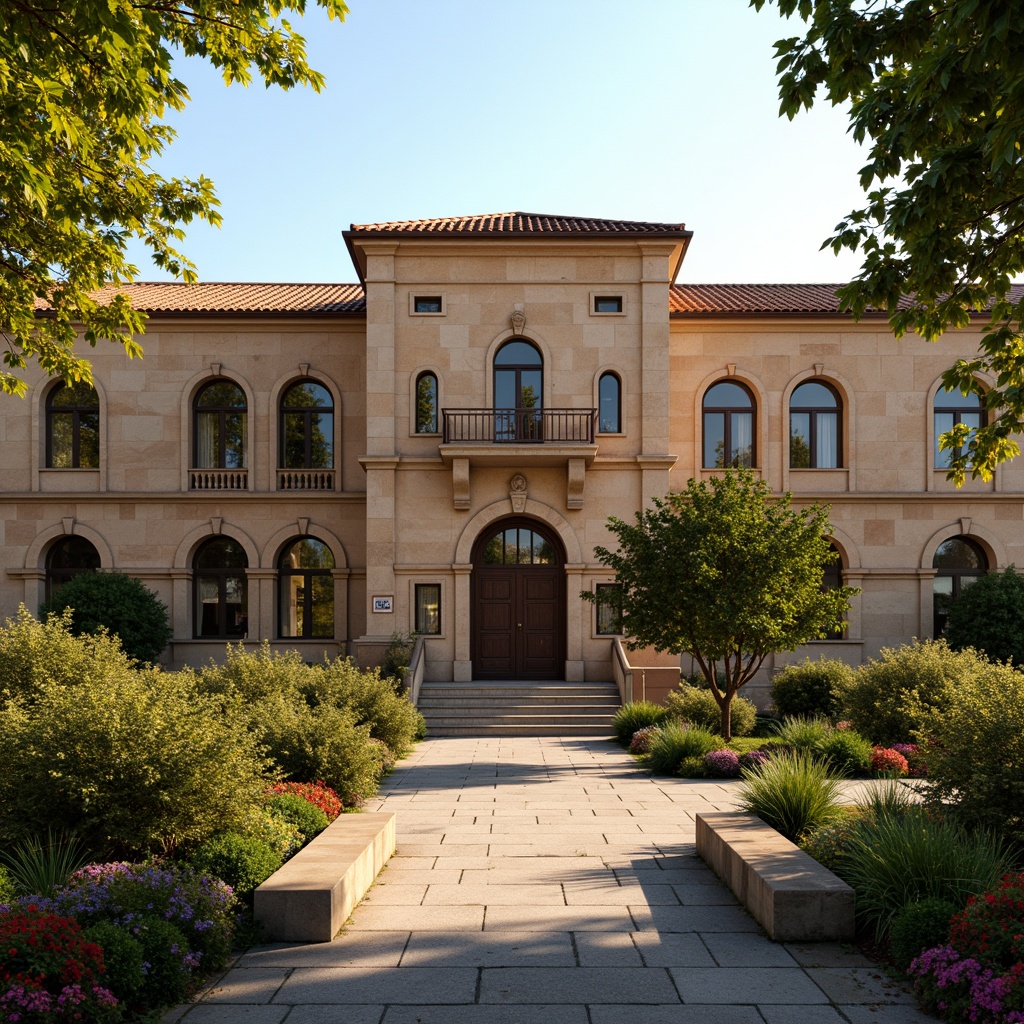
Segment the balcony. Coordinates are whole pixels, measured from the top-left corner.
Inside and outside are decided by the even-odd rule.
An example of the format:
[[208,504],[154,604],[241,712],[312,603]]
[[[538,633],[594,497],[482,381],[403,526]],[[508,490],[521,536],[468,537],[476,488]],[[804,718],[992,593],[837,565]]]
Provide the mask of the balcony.
[[189,473],[189,490],[218,491],[244,491],[248,489],[248,471],[244,468],[223,469],[219,468],[190,468]]
[[443,445],[539,444],[556,445],[594,445],[596,409],[548,408],[469,408],[465,409],[442,409],[443,425]]
[[335,475],[333,469],[278,469],[277,474],[277,490],[282,491],[292,490],[315,491],[333,491]]

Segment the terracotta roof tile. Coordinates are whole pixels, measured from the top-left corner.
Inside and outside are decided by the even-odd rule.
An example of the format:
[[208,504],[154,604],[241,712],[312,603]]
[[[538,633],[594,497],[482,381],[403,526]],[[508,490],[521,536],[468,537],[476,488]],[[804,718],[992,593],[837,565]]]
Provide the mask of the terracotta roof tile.
[[[693,284],[673,285],[670,290],[669,307],[671,316],[713,314],[750,315],[757,314],[838,314],[837,291],[842,284]],[[1024,285],[1012,285],[1011,296],[1018,301],[1024,294]],[[910,299],[905,297],[900,302],[900,308],[909,307]]]
[[457,235],[557,235],[676,234],[689,237],[690,233],[682,223],[666,223],[604,219],[530,213],[517,211],[503,213],[352,225],[351,234],[364,234]]
[[[365,315],[365,294],[359,284],[299,283],[233,283],[213,282],[188,285],[178,282],[128,284],[117,290],[127,293],[135,307],[151,314],[206,314],[217,315],[240,314],[321,315],[326,314]],[[110,288],[94,294],[96,298],[113,293],[116,289]]]

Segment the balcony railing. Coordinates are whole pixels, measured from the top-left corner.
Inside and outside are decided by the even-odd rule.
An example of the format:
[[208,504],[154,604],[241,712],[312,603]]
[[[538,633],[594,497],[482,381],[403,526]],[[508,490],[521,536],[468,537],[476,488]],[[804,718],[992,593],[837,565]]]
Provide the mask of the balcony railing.
[[248,469],[206,469],[194,468],[189,470],[190,490],[248,490]]
[[522,444],[526,443],[549,444],[593,444],[597,409],[542,408],[477,408],[473,409],[442,409],[443,423],[443,444]]
[[334,469],[279,469],[277,474],[278,482],[278,490],[311,490],[332,491],[334,487]]

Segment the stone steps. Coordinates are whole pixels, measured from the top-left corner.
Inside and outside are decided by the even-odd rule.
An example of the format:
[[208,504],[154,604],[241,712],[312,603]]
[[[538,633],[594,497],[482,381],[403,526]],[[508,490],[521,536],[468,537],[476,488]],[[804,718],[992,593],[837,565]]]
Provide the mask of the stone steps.
[[434,682],[424,681],[420,692],[419,709],[427,722],[427,736],[579,736],[600,738],[612,735],[612,720],[621,703],[615,683],[587,683],[506,681],[462,683]]

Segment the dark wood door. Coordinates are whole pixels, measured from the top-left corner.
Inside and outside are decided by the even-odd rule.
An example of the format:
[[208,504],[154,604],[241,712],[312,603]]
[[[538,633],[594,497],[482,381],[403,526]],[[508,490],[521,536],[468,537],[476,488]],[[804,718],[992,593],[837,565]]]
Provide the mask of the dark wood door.
[[475,597],[473,605],[473,675],[481,679],[555,679],[564,676],[564,569],[536,566],[480,566],[475,571]]

